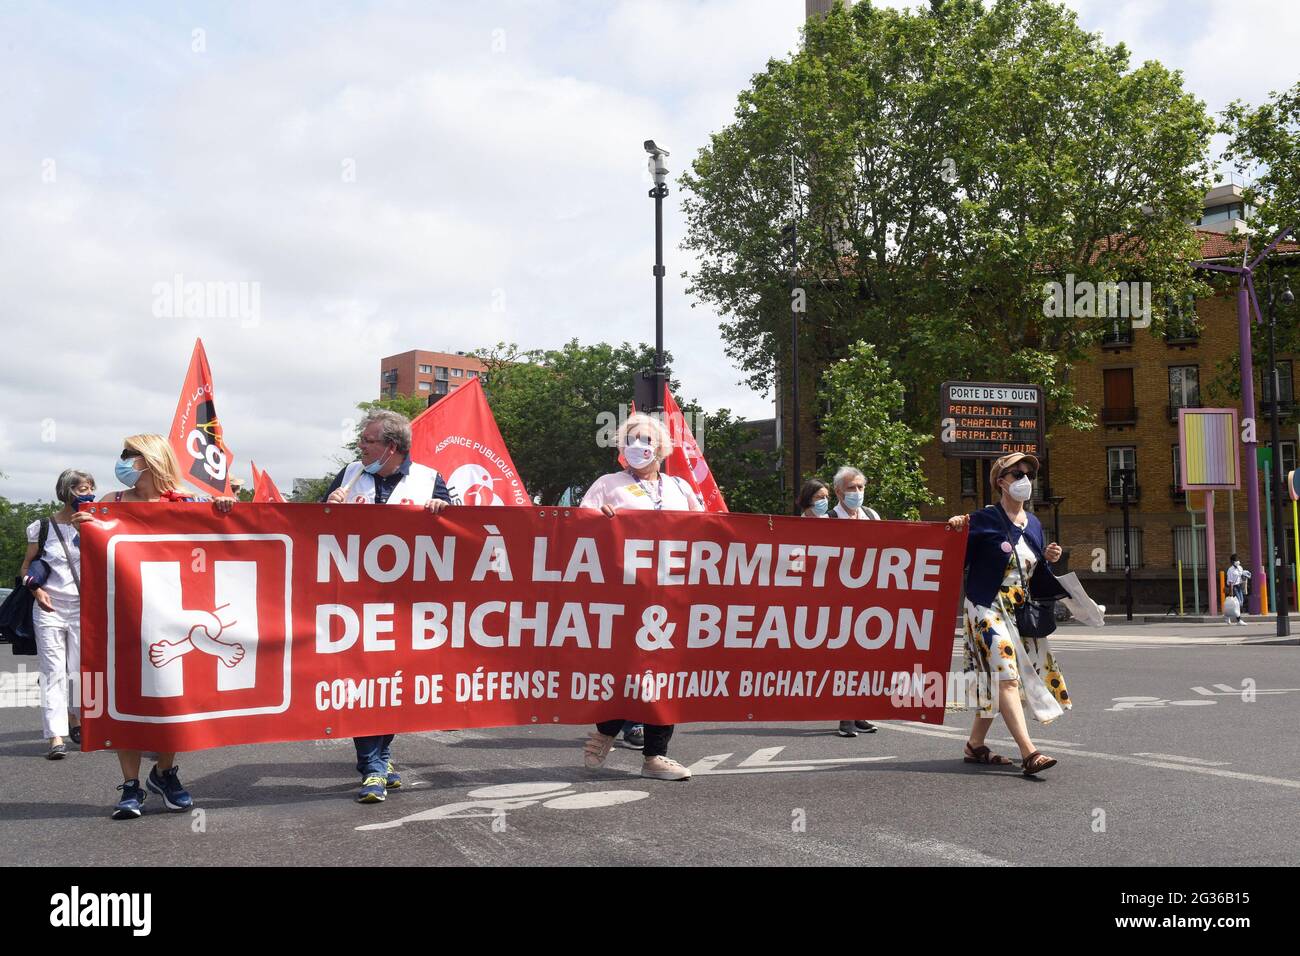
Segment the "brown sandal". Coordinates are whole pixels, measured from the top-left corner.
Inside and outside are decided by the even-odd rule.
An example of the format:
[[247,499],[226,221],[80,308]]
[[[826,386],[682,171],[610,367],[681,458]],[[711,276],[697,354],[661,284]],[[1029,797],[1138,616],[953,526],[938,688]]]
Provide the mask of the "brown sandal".
[[1042,771],[1049,769],[1057,764],[1057,760],[1047,756],[1038,751],[1035,751],[1025,758],[1022,763],[1024,776],[1030,777]]
[[964,762],[969,763],[1000,765],[1010,765],[1014,762],[1002,755],[992,754],[988,746],[972,747],[968,741],[965,746]]

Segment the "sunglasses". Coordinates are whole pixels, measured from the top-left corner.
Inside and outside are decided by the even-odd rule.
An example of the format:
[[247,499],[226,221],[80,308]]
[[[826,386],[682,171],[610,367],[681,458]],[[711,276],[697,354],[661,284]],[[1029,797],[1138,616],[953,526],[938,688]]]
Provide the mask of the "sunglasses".
[[135,458],[142,457],[140,452],[129,450],[131,449],[125,449],[121,452],[120,459],[124,461]]
[[1003,477],[1010,476],[1018,480],[1027,477],[1032,480],[1035,476],[1034,472],[1019,468],[1017,468],[1009,471],[1003,472]]

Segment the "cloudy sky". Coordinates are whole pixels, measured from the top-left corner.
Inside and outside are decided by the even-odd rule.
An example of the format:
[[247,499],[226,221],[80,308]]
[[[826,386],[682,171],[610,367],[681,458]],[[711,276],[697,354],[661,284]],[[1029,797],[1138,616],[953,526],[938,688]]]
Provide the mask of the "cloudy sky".
[[[671,148],[674,174],[731,115],[736,94],[771,56],[785,56],[796,44],[805,0],[441,0],[417,3],[4,3],[0,8],[0,312],[6,349],[0,394],[0,496],[51,498],[53,479],[64,466],[90,468],[108,490],[123,435],[168,430],[195,337],[203,338],[216,380],[218,410],[242,476],[251,456],[287,488],[293,477],[320,475],[338,451],[356,401],[377,396],[380,356],[413,349],[468,350],[503,340],[547,348],[568,340],[653,341],[652,212],[641,142],[651,137]],[[1195,0],[1072,0],[1086,28],[1185,72],[1187,85],[1215,112],[1234,97],[1257,101],[1300,75],[1300,5],[1264,0],[1228,4]],[[689,305],[679,273],[687,267],[675,187],[667,208],[666,338],[686,395],[748,417],[769,417],[771,398],[742,387],[717,338],[717,316]],[[161,316],[156,286],[183,281],[245,284],[259,296],[255,316]]]

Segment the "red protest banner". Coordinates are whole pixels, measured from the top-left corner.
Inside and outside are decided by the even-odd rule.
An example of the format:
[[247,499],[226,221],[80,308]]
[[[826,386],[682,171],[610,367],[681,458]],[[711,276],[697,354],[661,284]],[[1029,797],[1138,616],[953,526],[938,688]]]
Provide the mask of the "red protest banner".
[[478,378],[474,378],[412,420],[411,460],[435,469],[442,474],[455,505],[531,505],[531,501],[509,455]]
[[285,500],[272,479],[266,471],[258,469],[254,463],[250,461],[250,465],[254,476],[253,503],[285,503]]
[[966,537],[934,523],[830,522],[764,516],[636,511],[611,518],[581,509],[453,508],[436,517],[414,507],[239,504],[225,517],[206,504],[99,504],[101,519],[82,525],[84,748],[183,750],[233,744],[540,723],[584,724],[619,717],[648,722],[895,718],[941,724]]
[[667,473],[685,479],[704,504],[704,510],[709,512],[728,513],[728,508],[708,465],[679,407],[665,383],[664,392],[664,419],[673,442],[673,450],[667,461]]
[[224,442],[223,433],[215,408],[211,373],[201,340],[197,338],[172,425],[168,436],[170,444],[179,461],[184,479],[200,491],[213,495],[230,495],[229,476],[233,457]]

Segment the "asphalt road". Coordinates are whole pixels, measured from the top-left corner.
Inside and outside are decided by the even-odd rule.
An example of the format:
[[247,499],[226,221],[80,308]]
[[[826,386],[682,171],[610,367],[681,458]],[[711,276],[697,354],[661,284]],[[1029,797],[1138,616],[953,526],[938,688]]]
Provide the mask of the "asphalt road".
[[[669,752],[697,772],[690,782],[668,783],[639,778],[640,753],[617,748],[601,773],[581,768],[583,728],[554,726],[400,735],[395,757],[408,785],[378,806],[357,805],[350,741],[229,748],[181,755],[181,774],[202,812],[168,814],[152,796],[141,820],[115,823],[108,816],[119,778],[112,753],[73,754],[58,764],[43,759],[39,711],[16,703],[13,679],[0,685],[0,864],[122,865],[175,864],[448,864],[999,865],[1003,864],[1294,865],[1300,861],[1300,837],[1294,824],[1300,789],[1300,647],[1221,642],[1265,639],[1271,628],[1130,626],[1114,623],[1101,632],[1066,627],[1054,643],[1076,706],[1051,727],[1030,726],[1038,744],[1061,763],[1035,781],[1009,769],[965,766],[959,756],[970,713],[949,713],[945,727],[892,723],[852,740],[835,737],[833,724],[682,725]],[[1009,739],[994,749],[1015,756]],[[991,743],[1006,737],[998,722]],[[15,669],[6,653],[0,671]]]

